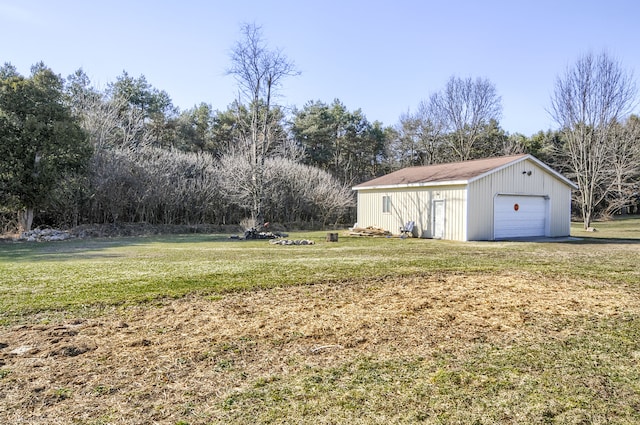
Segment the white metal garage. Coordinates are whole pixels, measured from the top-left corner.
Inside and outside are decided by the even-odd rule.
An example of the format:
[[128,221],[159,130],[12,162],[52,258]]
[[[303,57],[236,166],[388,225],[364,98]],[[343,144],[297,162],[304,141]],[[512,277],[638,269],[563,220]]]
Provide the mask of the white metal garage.
[[546,236],[548,235],[549,210],[548,205],[548,198],[543,196],[503,195],[497,195],[494,199],[494,239]]
[[578,188],[574,183],[533,156],[523,154],[513,156],[490,158],[454,163],[412,167],[405,168],[355,186],[358,196],[357,222],[360,227],[375,226],[394,232],[409,222],[414,222],[413,233],[417,237],[466,241],[473,240],[488,240],[543,236],[550,237],[568,236],[570,232],[571,206],[571,191]]

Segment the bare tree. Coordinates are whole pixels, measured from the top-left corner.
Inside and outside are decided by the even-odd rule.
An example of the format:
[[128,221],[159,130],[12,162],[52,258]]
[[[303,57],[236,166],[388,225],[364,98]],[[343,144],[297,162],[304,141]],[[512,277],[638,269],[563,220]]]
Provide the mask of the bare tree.
[[279,50],[270,50],[266,45],[261,32],[261,28],[253,24],[245,24],[242,28],[243,39],[236,44],[231,53],[231,66],[227,72],[235,77],[239,87],[241,100],[248,102],[250,122],[246,153],[251,167],[250,180],[245,186],[250,191],[252,220],[260,226],[264,221],[263,213],[264,191],[265,187],[264,176],[265,160],[271,148],[272,121],[270,115],[275,95],[284,78],[298,74],[292,62]]
[[[339,220],[354,203],[354,198],[350,187],[342,183],[327,171],[283,157],[270,157],[265,160],[264,181],[268,194],[264,201],[264,207],[270,218],[276,221],[307,221],[320,220],[324,226],[332,220]],[[245,156],[224,155],[220,160],[220,175],[221,183],[231,202],[241,209],[250,209],[252,204],[251,192],[246,183],[251,182],[251,165]]]
[[217,162],[212,155],[206,152],[198,153],[170,150],[151,146],[134,148],[126,146],[98,150],[92,160],[91,185],[92,189],[90,218],[94,222],[114,222],[124,221],[157,224],[200,224],[208,222],[219,222],[223,219],[225,207]]
[[[131,101],[124,93],[113,89],[113,84],[108,91],[100,91],[91,86],[91,82],[83,70],[79,69],[67,78],[66,88],[67,100],[73,113],[77,118],[79,123],[88,135],[89,139],[96,150],[118,146],[140,145],[149,144],[152,139],[152,131],[145,127],[145,113],[143,108],[130,108]],[[156,96],[162,98],[161,94]]]
[[421,101],[416,112],[403,114],[396,129],[398,136],[392,148],[399,166],[430,165],[443,160],[444,154],[443,150],[444,144],[444,122],[438,115],[439,111],[434,102],[436,95],[432,95],[429,101]]
[[626,122],[615,126],[613,136],[611,139],[611,165],[610,169],[613,173],[610,190],[606,198],[607,206],[605,213],[608,215],[623,212],[630,209],[633,205],[637,196],[640,191],[640,182],[637,180],[640,175],[640,118],[632,114]]
[[431,101],[450,134],[449,144],[455,156],[462,161],[471,159],[474,147],[484,128],[492,120],[498,121],[501,114],[501,99],[498,95],[495,86],[487,79],[478,78],[474,80],[470,77],[465,79],[457,77],[451,77],[443,91],[432,96]]
[[432,95],[428,101],[421,101],[418,106],[418,109],[415,116],[418,121],[417,131],[418,130],[419,145],[421,150],[419,165],[430,165],[439,162],[438,157],[443,155],[444,131],[445,131],[444,122],[436,103],[437,99],[437,95]]
[[565,148],[572,174],[578,185],[577,201],[580,205],[584,228],[590,227],[596,207],[605,199],[611,187],[612,175],[611,165],[612,141],[617,123],[623,120],[632,110],[636,95],[636,87],[631,74],[623,70],[619,63],[604,52],[596,56],[590,53],[580,57],[573,67],[568,68],[564,76],[557,78],[555,90],[551,100],[551,115],[560,127],[565,139]]

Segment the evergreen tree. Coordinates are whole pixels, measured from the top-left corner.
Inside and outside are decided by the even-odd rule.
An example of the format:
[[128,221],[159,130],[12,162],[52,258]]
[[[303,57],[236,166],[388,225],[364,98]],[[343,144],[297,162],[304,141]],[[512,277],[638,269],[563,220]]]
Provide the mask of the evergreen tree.
[[23,231],[30,230],[33,219],[34,210],[44,206],[53,187],[68,173],[83,170],[86,166],[91,153],[91,148],[84,133],[64,103],[63,80],[41,62],[32,67],[31,77],[26,78],[18,74],[12,66],[7,64],[0,71],[0,185],[3,189],[0,193],[0,203],[9,209],[18,212],[20,226]]

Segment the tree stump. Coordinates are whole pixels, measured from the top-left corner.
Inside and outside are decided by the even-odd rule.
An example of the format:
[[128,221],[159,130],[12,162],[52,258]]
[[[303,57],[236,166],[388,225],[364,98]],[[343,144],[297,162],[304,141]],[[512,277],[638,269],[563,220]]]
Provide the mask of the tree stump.
[[327,233],[326,237],[326,241],[329,242],[338,242],[338,233]]

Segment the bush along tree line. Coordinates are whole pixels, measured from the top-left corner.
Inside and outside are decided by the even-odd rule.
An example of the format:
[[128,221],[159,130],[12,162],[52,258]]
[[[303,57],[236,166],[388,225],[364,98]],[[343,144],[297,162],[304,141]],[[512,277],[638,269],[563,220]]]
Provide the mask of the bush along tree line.
[[240,41],[232,48],[228,73],[235,78],[241,96],[221,112],[204,103],[180,112],[166,92],[154,88],[143,76],[135,78],[124,72],[103,90],[95,89],[82,69],[64,79],[39,62],[25,78],[9,63],[0,68],[0,223],[3,231],[26,230],[34,224],[66,228],[89,223],[139,223],[175,225],[265,223],[334,225],[353,223],[355,199],[350,186],[402,167],[529,152],[573,179],[581,187],[574,195],[575,209],[588,227],[595,216],[637,212],[640,189],[640,118],[632,114],[637,94],[631,75],[606,54],[583,56],[558,79],[549,109],[559,128],[531,135],[507,134],[500,126],[501,100],[494,85],[488,79],[451,77],[444,88],[419,103],[415,111],[404,113],[394,127],[368,121],[361,109],[351,111],[338,98],[329,103],[316,100],[287,112],[274,101],[283,83],[298,74],[293,63],[281,51],[268,48],[259,27],[244,24]]

